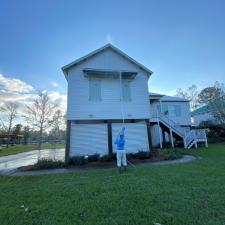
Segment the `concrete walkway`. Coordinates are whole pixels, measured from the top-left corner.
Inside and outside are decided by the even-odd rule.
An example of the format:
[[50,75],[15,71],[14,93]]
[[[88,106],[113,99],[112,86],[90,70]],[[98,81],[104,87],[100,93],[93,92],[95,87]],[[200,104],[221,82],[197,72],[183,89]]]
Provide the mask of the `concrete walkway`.
[[[61,169],[53,169],[45,170],[31,171],[23,172],[16,170],[12,170],[8,173],[2,174],[2,175],[21,176],[30,176],[39,175],[54,174],[69,173],[73,172],[77,172],[87,170],[93,170],[93,168],[89,168],[82,169],[78,168],[67,168],[69,169],[63,168],[59,168]],[[177,164],[187,163],[196,159],[196,157],[189,155],[185,155],[180,159],[174,160],[170,160],[157,162],[153,162],[138,164],[135,165],[135,167],[154,166],[160,165]],[[103,169],[101,168],[94,168],[95,169]],[[104,169],[106,169],[105,167]]]
[[[13,173],[15,172],[17,168],[23,166],[32,165],[36,163],[38,158],[39,151],[38,150],[34,150],[32,151],[31,151],[20,153],[13,155],[4,156],[0,157],[0,175],[3,175]],[[64,161],[65,154],[65,150],[63,149],[46,149],[40,151],[40,157],[43,158],[48,158],[60,160]]]

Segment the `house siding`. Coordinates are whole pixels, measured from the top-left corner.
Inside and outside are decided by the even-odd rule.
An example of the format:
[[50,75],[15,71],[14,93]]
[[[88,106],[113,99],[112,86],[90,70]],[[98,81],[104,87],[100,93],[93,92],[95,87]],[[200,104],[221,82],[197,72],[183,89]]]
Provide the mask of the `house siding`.
[[[179,105],[181,110],[181,115],[179,116],[171,116],[170,114],[169,118],[179,125],[188,126],[192,125],[191,124],[191,118],[189,102],[161,102],[163,108],[163,105]],[[161,105],[160,104],[159,102],[154,102],[156,103],[152,103],[150,107],[151,107],[151,111],[150,112],[151,118],[157,116],[157,105]]]
[[195,124],[196,126],[200,125],[200,123],[204,121],[205,123],[205,121],[209,121],[215,123],[216,125],[216,121],[213,115],[211,114],[213,113],[207,112],[208,113],[203,113],[196,115],[192,117],[193,119],[194,126]]
[[148,98],[148,85],[147,87],[148,77],[146,73],[110,49],[108,49],[77,65],[68,71],[68,104],[67,119],[70,120],[115,119],[121,119],[122,115],[121,111],[120,92],[120,86],[119,79],[111,78],[105,78],[101,79],[101,101],[93,102],[89,100],[89,79],[83,75],[83,69],[85,68],[112,70],[121,70],[134,71],[138,72],[137,76],[131,81],[130,86],[132,102],[123,102],[124,106],[124,117],[128,119],[138,119],[149,118],[150,110],[150,106]]

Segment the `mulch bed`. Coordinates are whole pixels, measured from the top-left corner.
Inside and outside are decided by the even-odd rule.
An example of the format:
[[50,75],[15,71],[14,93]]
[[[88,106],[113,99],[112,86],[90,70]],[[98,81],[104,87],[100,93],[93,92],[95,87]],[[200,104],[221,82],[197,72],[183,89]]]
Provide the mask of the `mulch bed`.
[[[116,160],[112,160],[114,161],[104,162],[97,161],[95,162],[89,162],[85,164],[80,166],[76,166],[72,165],[66,167],[64,166],[52,168],[38,168],[34,167],[34,165],[23,166],[18,168],[18,170],[22,172],[38,170],[52,169],[67,168],[75,168],[79,169],[94,168],[111,168],[116,166]],[[143,160],[135,158],[129,159],[129,163],[130,162],[135,165],[136,164],[140,164],[152,162],[156,162],[164,160],[164,158],[160,157],[151,157],[153,158],[141,159]],[[128,166],[130,166],[129,164],[128,162]]]

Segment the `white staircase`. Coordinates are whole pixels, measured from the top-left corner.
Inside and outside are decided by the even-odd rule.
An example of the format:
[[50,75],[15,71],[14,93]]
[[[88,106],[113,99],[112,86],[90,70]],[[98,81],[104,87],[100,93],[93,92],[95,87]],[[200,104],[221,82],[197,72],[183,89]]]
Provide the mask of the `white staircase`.
[[[206,134],[204,129],[190,129],[190,127],[183,127],[179,125],[172,120],[167,116],[162,114],[157,114],[157,116],[153,118],[155,118],[158,125],[158,127],[160,123],[167,127],[169,129],[170,133],[172,147],[174,147],[173,134],[174,133],[181,137],[183,139],[184,147],[188,149],[189,149],[193,146],[195,146],[196,149],[198,145],[198,142],[204,142],[206,147],[208,147],[207,138]],[[162,145],[160,142],[160,145],[161,147]],[[160,137],[160,141],[161,142],[161,138]]]

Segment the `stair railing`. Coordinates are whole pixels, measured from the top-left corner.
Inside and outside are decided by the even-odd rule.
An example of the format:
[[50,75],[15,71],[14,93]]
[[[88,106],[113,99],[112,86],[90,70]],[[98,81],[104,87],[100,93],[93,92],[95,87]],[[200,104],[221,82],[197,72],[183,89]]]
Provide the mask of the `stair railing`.
[[160,119],[176,132],[183,137],[185,137],[185,129],[171,119],[167,116],[161,113],[160,112],[159,117]]
[[189,146],[195,139],[195,134],[194,130],[192,130],[185,136],[184,140],[186,149],[187,148],[189,148]]
[[203,139],[203,140],[207,139],[205,130],[203,129],[195,129],[196,137],[198,139]]

